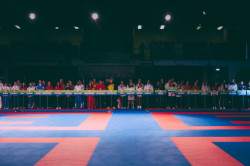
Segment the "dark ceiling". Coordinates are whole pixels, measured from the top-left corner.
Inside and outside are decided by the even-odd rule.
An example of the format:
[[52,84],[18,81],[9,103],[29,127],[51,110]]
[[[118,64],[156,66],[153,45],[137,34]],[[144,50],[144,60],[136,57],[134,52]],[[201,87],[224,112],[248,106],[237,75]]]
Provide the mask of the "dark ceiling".
[[[118,23],[133,24],[160,24],[164,23],[164,15],[169,12],[173,18],[172,23],[178,25],[191,25],[204,24],[208,26],[215,26],[222,25],[243,28],[249,25],[248,21],[250,13],[247,1],[201,1],[167,1],[169,0],[161,1],[104,1],[79,1],[74,0],[62,1],[35,1],[20,0],[18,1],[12,1],[0,2],[0,22],[1,26],[6,26],[14,24],[28,25],[32,23],[28,19],[28,12],[35,12],[38,18],[35,23],[49,26],[60,25],[70,26],[76,24],[82,26],[86,24],[90,21],[90,13],[94,11],[98,12],[100,14],[101,22],[116,24]],[[206,16],[202,15],[203,9],[207,14]]]

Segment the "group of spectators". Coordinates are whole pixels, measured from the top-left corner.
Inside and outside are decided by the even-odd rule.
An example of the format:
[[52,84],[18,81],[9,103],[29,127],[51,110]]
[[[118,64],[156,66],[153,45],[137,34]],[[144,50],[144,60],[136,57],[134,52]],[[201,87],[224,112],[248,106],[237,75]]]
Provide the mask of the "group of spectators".
[[[135,108],[135,106],[139,109],[150,107],[163,108],[192,108],[197,107],[197,103],[201,103],[199,99],[187,96],[177,95],[174,93],[170,92],[165,96],[153,96],[131,95],[127,96],[123,95],[119,96],[98,96],[88,95],[87,97],[79,95],[73,96],[68,95],[64,96],[56,95],[58,96],[38,96],[28,95],[28,98],[15,95],[9,96],[3,94],[0,98],[0,108],[6,109],[13,108],[17,108],[21,107],[20,101],[22,97],[22,107],[27,108],[54,108],[58,109],[65,108],[87,108],[91,109],[98,108],[111,108],[116,107],[121,108]],[[13,85],[6,83],[3,84],[0,79],[0,90],[4,91],[13,90],[11,91],[24,90],[30,91],[35,90],[73,90],[77,91],[84,90],[144,90],[148,91],[153,90],[166,90],[170,88],[175,88],[181,90],[200,90],[204,91],[215,90],[250,90],[250,81],[246,86],[242,80],[238,85],[233,78],[230,83],[225,83],[227,81],[215,82],[211,85],[206,81],[200,83],[197,79],[191,85],[189,81],[177,81],[173,78],[166,81],[163,78],[156,82],[155,87],[151,84],[150,80],[146,80],[145,85],[141,79],[137,79],[135,84],[133,79],[129,79],[127,84],[122,80],[118,83],[114,84],[114,78],[107,79],[104,81],[100,80],[97,82],[95,78],[94,78],[85,85],[80,80],[74,85],[71,80],[66,83],[64,83],[62,78],[53,87],[50,81],[47,82],[39,80],[37,84],[34,82],[29,83],[27,87],[25,83],[21,83],[18,79]],[[207,106],[216,109],[221,106],[217,104],[221,101],[214,96],[213,100],[209,99],[204,99]]]

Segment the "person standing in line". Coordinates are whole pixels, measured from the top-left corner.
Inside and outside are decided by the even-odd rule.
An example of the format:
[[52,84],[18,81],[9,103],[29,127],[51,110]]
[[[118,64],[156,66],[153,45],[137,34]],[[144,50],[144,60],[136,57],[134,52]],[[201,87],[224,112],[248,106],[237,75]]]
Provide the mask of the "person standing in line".
[[[54,99],[52,95],[48,95],[50,96],[47,96],[47,109],[51,107],[48,106],[50,106],[49,101],[52,101],[54,103],[53,99]],[[51,86],[51,82],[49,81],[48,80],[47,87],[46,85],[45,90],[50,91],[50,90],[54,90],[55,89]]]
[[[9,107],[10,109],[13,108],[12,100],[12,96],[11,95],[7,96],[9,97]],[[8,85],[10,91],[12,91],[12,84],[10,82]]]
[[[199,100],[200,102],[200,95],[194,95],[190,96],[192,97],[192,102],[191,100],[193,106],[194,104],[194,107],[192,107],[197,109],[197,107],[200,108],[199,105],[200,107],[199,102],[200,104]],[[197,79],[194,83],[193,87],[192,85],[192,90],[196,91],[200,90],[200,86],[198,85],[198,81]]]
[[[97,83],[95,78],[93,78],[92,85],[92,89],[95,90],[96,90],[96,88],[98,85],[98,83]],[[93,98],[93,104],[94,108],[96,108],[98,104],[98,101],[94,95]]]
[[[71,96],[69,95],[65,95],[64,98],[65,103],[64,108],[65,108],[69,109],[70,107],[71,100]],[[66,92],[71,90],[71,85],[70,87],[69,83],[66,83],[66,84],[65,88]]]
[[16,83],[17,87],[18,85],[20,89],[21,86],[21,84],[20,80],[17,80]]
[[[75,109],[83,108],[82,107],[82,96],[80,95],[75,95]],[[78,92],[82,90],[82,86],[80,81],[78,81],[76,86],[74,88],[75,91]]]
[[[245,96],[238,96],[239,102],[239,109],[244,109],[245,107],[245,105],[244,100]],[[238,86],[238,90],[242,90],[240,91],[245,90],[246,90],[246,86],[245,86],[243,81],[242,80]]]
[[165,107],[170,108],[169,105],[170,107],[170,97],[169,97],[171,93],[172,92],[168,92],[169,87],[170,89],[171,79],[169,79],[167,83],[166,81],[165,88],[166,91],[165,102],[164,106],[165,105],[164,107],[167,106]]
[[[168,93],[169,97],[170,103],[169,105],[171,109],[175,109],[176,105],[175,107],[175,91],[170,92]],[[175,83],[173,79],[172,78],[170,85],[170,86],[172,89],[177,88],[177,84]]]
[[39,82],[36,88],[36,90],[44,90],[44,85],[43,85],[41,80],[39,80]]
[[[114,104],[115,99],[114,96],[111,95],[106,98],[108,98],[107,103],[108,106],[109,104],[108,109],[113,107],[114,110],[115,106],[114,107],[115,103]],[[109,79],[110,82],[108,86],[107,87],[108,90],[114,90],[114,86],[113,79]]]
[[238,90],[246,90],[246,86],[245,86],[243,81],[242,80],[238,86]]
[[[70,98],[69,108],[73,108],[74,107],[74,103],[73,96],[70,95],[69,100]],[[74,86],[71,80],[68,81],[70,89],[70,90],[74,90]]]
[[[93,95],[88,95],[87,98],[87,105],[88,109],[93,109],[94,107],[94,99]],[[86,90],[94,90],[93,85],[93,83],[89,82],[88,86],[87,86]]]
[[[185,99],[184,102],[185,108],[191,109],[190,104],[190,100],[189,95],[185,95]],[[183,87],[183,90],[191,90],[191,86],[189,85],[189,81],[186,81],[186,83]]]
[[[33,109],[35,105],[34,100],[34,95],[28,95],[28,107],[29,109]],[[35,87],[31,84],[33,83],[29,83],[29,87],[27,88],[27,92],[30,92],[35,90]]]
[[[60,99],[59,102],[61,107],[64,108],[66,104],[65,97],[64,96],[60,96],[59,99]],[[65,85],[62,78],[59,80],[59,82],[61,90],[65,90]]]
[[238,89],[238,87],[236,83],[235,84],[235,79],[232,79],[230,84],[228,84],[228,90],[231,91],[237,91]]
[[[130,107],[130,102],[132,105],[132,109],[134,109],[134,99],[135,101],[134,95],[128,95],[128,105],[127,109],[131,108]],[[129,83],[127,86],[127,90],[130,91],[135,90],[135,85],[132,81],[132,78],[131,80],[130,78]]]
[[[39,82],[37,86],[36,85],[36,90],[40,91],[45,89],[44,85],[43,85],[41,80],[37,81]],[[39,101],[39,107],[36,108],[40,108],[42,105],[42,96],[40,95],[41,96],[37,96],[37,100],[35,101]]]
[[[182,105],[183,101],[183,95],[177,94],[176,95],[176,108],[182,108],[183,107],[183,103]],[[177,87],[179,91],[182,91],[183,89],[183,81],[181,81],[177,83]]]
[[24,82],[22,83],[21,84],[20,90],[27,90],[26,84]]
[[[160,95],[156,95],[155,98],[156,104],[156,108],[161,108],[159,106],[161,105],[161,101],[162,99]],[[161,90],[161,86],[160,81],[157,81],[155,88],[155,90],[159,90],[157,91]]]
[[51,82],[49,80],[45,89],[46,90],[52,90],[55,89],[51,86]]
[[[219,98],[219,108],[221,109],[225,109],[225,95],[220,95]],[[226,80],[222,81],[218,87],[218,90],[221,91],[225,91],[227,86],[225,86],[226,84],[225,85],[225,81]]]
[[[231,91],[237,91],[238,90],[238,86],[235,82],[235,79],[232,79],[230,83],[229,85],[228,83],[228,90]],[[235,96],[231,95],[232,96],[228,96],[228,104],[231,105],[232,110],[233,109],[235,104],[234,99],[235,101]]]
[[158,89],[164,89],[165,85],[164,79],[162,78],[161,77],[159,84],[160,87],[162,87]]
[[62,90],[66,89],[65,88],[65,84],[63,83],[63,79],[60,79],[59,81],[61,89]]
[[[57,104],[56,109],[61,109],[61,103],[62,105],[61,101],[61,97],[63,96],[57,95],[56,94],[56,99],[57,103],[56,106]],[[62,90],[61,85],[60,87],[60,82],[57,82],[57,83],[54,89],[55,90],[59,91]]]
[[46,84],[46,83],[43,79],[42,83],[45,88]]
[[[2,97],[3,101],[2,99],[3,109],[9,109],[9,95],[3,95]],[[2,89],[5,93],[6,92],[10,90],[11,90],[8,85],[9,84],[5,83]]]
[[[95,99],[99,99],[98,100],[97,104],[98,102],[98,107],[101,108],[105,107],[104,106],[104,104],[103,104],[105,101],[105,96],[100,95],[98,98]],[[96,90],[100,91],[105,90],[106,90],[106,88],[102,81],[100,80],[99,79],[99,83],[96,87]]]
[[[217,104],[218,98],[217,100],[218,95],[217,94],[213,94],[212,96],[213,100],[212,98],[213,103],[212,101],[212,107],[213,109],[217,109]],[[212,87],[212,91],[218,91],[218,82],[215,82],[213,86]]]
[[[86,96],[82,96],[82,108],[85,108],[84,103],[85,103],[87,102],[84,102],[88,100],[84,97]],[[85,87],[83,83],[81,83],[83,82],[79,80],[80,84],[81,90],[85,90]]]
[[[143,100],[142,96],[143,97],[142,95],[137,95],[137,109],[142,109],[142,104]],[[144,85],[141,81],[141,79],[138,79],[138,83],[136,85],[136,90],[139,91],[144,90]]]
[[[150,83],[150,80],[147,80],[147,82],[145,86],[144,85],[144,90],[149,92],[150,91],[154,91],[153,85]],[[147,96],[147,109],[149,107],[150,109],[151,106],[152,101],[153,103],[152,97],[153,96]]]
[[[121,106],[117,107],[120,109],[123,109],[127,107],[125,105],[124,107],[125,100],[124,102],[125,98],[124,100],[125,96],[126,95],[121,95],[120,97],[122,98],[118,98],[118,102],[121,102]],[[118,90],[121,91],[127,90],[127,88],[124,83],[124,81],[121,81],[120,85],[118,86]]]
[[[157,105],[161,105],[162,108],[165,108],[166,106],[166,95],[164,96],[158,96],[158,99],[160,99],[161,103]],[[165,83],[163,78],[161,78],[160,81],[160,88],[159,86],[158,90],[163,90],[161,91],[165,90]]]
[[[25,96],[24,95],[20,96],[22,97],[22,102],[23,102],[22,106],[24,106],[21,108],[26,108],[26,106],[25,106],[27,102]],[[21,84],[20,90],[25,91],[27,90],[26,84],[24,82],[22,83]]]
[[70,88],[70,90],[74,90],[74,85],[73,85],[71,80],[68,81]]
[[[13,95],[13,109],[18,109],[19,107],[19,96],[17,95]],[[20,88],[17,84],[17,82],[14,82],[14,84],[11,89],[13,92],[20,90]]]
[[201,90],[203,91],[202,98],[203,98],[202,101],[203,102],[201,102],[205,109],[211,105],[209,105],[210,103],[210,98],[207,94],[207,91],[210,91],[211,89],[209,84],[207,80],[206,80],[202,83],[202,87]]

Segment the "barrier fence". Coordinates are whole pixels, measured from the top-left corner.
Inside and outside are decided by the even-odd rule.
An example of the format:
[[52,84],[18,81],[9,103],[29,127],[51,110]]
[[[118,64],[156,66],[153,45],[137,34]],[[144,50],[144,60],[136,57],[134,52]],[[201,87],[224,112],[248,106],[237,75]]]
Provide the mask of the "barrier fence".
[[[23,90],[15,91],[0,91],[0,96],[2,96],[2,101],[4,106],[13,107],[11,108],[21,107],[26,108],[31,106],[27,106],[27,103],[34,102],[38,108],[58,108],[61,102],[64,104],[64,108],[72,108],[73,105],[75,108],[81,108],[80,104],[78,107],[75,106],[76,100],[78,101],[80,96],[82,101],[86,103],[89,107],[91,100],[87,99],[90,96],[94,96],[96,103],[96,108],[100,108],[117,106],[116,98],[121,98],[122,106],[126,104],[126,96],[132,96],[130,95],[138,96],[137,98],[141,100],[143,98],[143,108],[177,108],[183,108],[190,109],[197,108],[195,109],[201,108],[206,109],[211,108],[215,109],[219,108],[223,109],[228,108],[228,109],[241,108],[250,108],[250,90],[226,91],[211,91],[191,90],[187,90],[169,89],[167,90],[163,90],[147,91],[143,90],[139,91],[135,90],[130,91],[126,90],[121,91],[117,90],[83,90],[79,91],[69,90],[41,90],[27,91]],[[31,97],[35,101],[30,101]],[[140,98],[139,96],[145,96]]]
[[168,89],[170,90],[165,90],[145,91],[146,90],[139,91],[135,90],[131,91],[123,90],[125,91],[111,90],[100,90],[102,91],[96,90],[84,90],[80,91],[68,90],[41,90],[29,91],[25,90],[11,91],[0,91],[0,96],[9,95],[34,95],[39,96],[39,95],[43,96],[50,95],[119,95],[162,95],[160,96],[168,95],[168,93],[173,93],[176,95],[211,95],[209,96],[218,95],[232,95],[237,96],[235,95],[242,96],[250,96],[250,90],[227,91],[211,91],[191,90],[180,90]]

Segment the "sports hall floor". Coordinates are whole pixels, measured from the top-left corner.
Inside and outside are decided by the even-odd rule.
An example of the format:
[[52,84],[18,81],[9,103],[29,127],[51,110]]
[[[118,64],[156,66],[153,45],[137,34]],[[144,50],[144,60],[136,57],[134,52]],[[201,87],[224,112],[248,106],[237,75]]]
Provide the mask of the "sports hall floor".
[[66,110],[62,111],[54,110],[37,110],[35,111],[24,111],[20,113],[15,113],[11,111],[0,111],[0,165],[22,166],[39,165],[53,166],[74,165],[103,166],[133,166],[137,165],[144,166],[157,165],[161,166],[178,165],[218,165],[223,166],[250,165],[250,112],[237,112],[236,110],[218,111],[179,111],[154,110],[148,111],[122,110],[116,110],[109,112],[100,110],[96,111],[86,110],[79,111],[73,110]]

